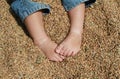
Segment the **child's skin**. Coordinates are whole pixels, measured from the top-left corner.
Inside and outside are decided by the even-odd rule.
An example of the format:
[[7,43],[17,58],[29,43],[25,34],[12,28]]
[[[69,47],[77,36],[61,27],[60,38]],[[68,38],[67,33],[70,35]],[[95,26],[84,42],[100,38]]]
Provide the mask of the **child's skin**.
[[69,16],[71,23],[70,21],[71,25],[70,32],[69,33],[65,40],[56,48],[56,52],[64,56],[73,56],[78,53],[78,52],[80,49],[82,35],[83,29],[84,18],[85,8],[85,4],[83,3],[81,4],[68,12]]
[[37,45],[41,50],[42,48],[42,50],[49,60],[54,61],[58,61],[56,62],[63,61],[64,58],[68,56],[73,56],[77,54],[80,49],[82,34],[83,30],[84,16],[85,8],[85,4],[83,3],[81,4],[69,11],[68,12],[70,20],[71,26],[70,31],[68,35],[64,41],[59,45],[58,45],[51,40],[47,35],[45,32],[44,27],[42,12],[40,11],[33,14],[32,14],[26,18],[24,22],[33,40],[35,45]]
[[61,61],[65,58],[64,57],[56,53],[55,54],[55,49],[57,46],[58,45],[50,40],[50,39],[46,34],[43,26],[44,26],[43,22],[43,18],[42,13],[40,10],[39,12],[37,12],[27,17],[24,22],[25,22],[25,24],[33,40],[35,45],[37,45],[41,50],[42,48],[42,50],[46,56],[47,56],[49,60],[54,61]]

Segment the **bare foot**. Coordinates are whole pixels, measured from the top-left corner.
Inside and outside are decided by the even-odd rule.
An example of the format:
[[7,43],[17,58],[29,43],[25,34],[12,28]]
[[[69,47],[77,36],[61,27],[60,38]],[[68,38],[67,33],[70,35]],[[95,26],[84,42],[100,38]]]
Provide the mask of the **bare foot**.
[[39,40],[41,41],[36,41],[34,42],[36,46],[38,46],[43,52],[49,60],[59,62],[64,61],[62,60],[66,57],[60,55],[56,53],[55,54],[55,49],[57,46],[57,44],[52,41],[48,38],[47,39]]
[[34,44],[40,48],[47,57],[49,60],[54,61],[61,61],[65,58],[64,57],[59,55],[60,54],[55,53],[55,49],[57,45],[55,44],[57,43],[52,42],[48,36],[46,34],[43,26],[44,26],[42,13],[43,12],[40,11],[36,12],[28,16],[25,20],[25,24],[27,28],[27,29],[29,32],[31,36],[34,41]]
[[75,7],[69,11],[68,12],[70,20],[71,28],[70,27],[70,32],[66,39],[56,48],[56,53],[60,54],[64,56],[73,56],[78,53],[78,52],[80,49],[82,35],[83,27],[84,19],[85,9],[85,5],[86,4],[82,3],[81,4]]
[[79,52],[81,43],[81,34],[83,33],[79,34],[74,32],[73,32],[69,33],[69,34],[65,40],[56,48],[56,52],[61,55],[66,56],[73,56],[77,54]]

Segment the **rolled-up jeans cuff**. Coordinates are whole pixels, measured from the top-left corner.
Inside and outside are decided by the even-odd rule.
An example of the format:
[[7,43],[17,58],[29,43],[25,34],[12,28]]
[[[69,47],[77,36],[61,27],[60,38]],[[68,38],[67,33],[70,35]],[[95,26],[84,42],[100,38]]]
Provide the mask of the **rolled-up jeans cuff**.
[[62,3],[66,11],[69,11],[74,8],[78,5],[82,3],[85,3],[85,6],[88,7],[89,6],[97,0],[62,0]]
[[15,0],[11,5],[12,10],[19,16],[22,22],[24,22],[25,18],[34,13],[40,10],[42,10],[43,14],[48,14],[50,11],[50,6],[46,4],[35,2],[34,2],[30,0]]

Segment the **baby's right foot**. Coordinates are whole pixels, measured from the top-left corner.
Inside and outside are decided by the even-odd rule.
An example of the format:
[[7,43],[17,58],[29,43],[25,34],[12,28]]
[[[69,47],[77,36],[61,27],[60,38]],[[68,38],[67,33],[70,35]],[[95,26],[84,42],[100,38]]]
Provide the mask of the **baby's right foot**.
[[57,46],[57,44],[52,41],[48,38],[46,39],[41,40],[37,41],[34,41],[35,45],[37,45],[43,52],[49,60],[59,62],[64,61],[62,60],[66,57],[60,55],[56,53],[55,54],[55,49]]

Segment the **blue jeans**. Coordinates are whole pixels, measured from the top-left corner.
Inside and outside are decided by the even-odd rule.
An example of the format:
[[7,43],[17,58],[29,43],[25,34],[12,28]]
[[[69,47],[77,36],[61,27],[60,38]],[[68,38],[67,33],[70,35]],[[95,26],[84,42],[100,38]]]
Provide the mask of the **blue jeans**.
[[[31,14],[32,14],[37,11],[42,10],[42,11],[44,14],[48,14],[50,11],[50,6],[47,4],[42,3],[34,2],[30,0],[14,0],[12,4],[11,5],[12,10],[16,13],[17,16],[19,16],[23,23],[25,19],[25,18]],[[64,7],[66,11],[68,11],[75,7],[81,3],[85,3],[86,5],[87,6],[88,6],[96,1],[97,0],[61,0]]]

